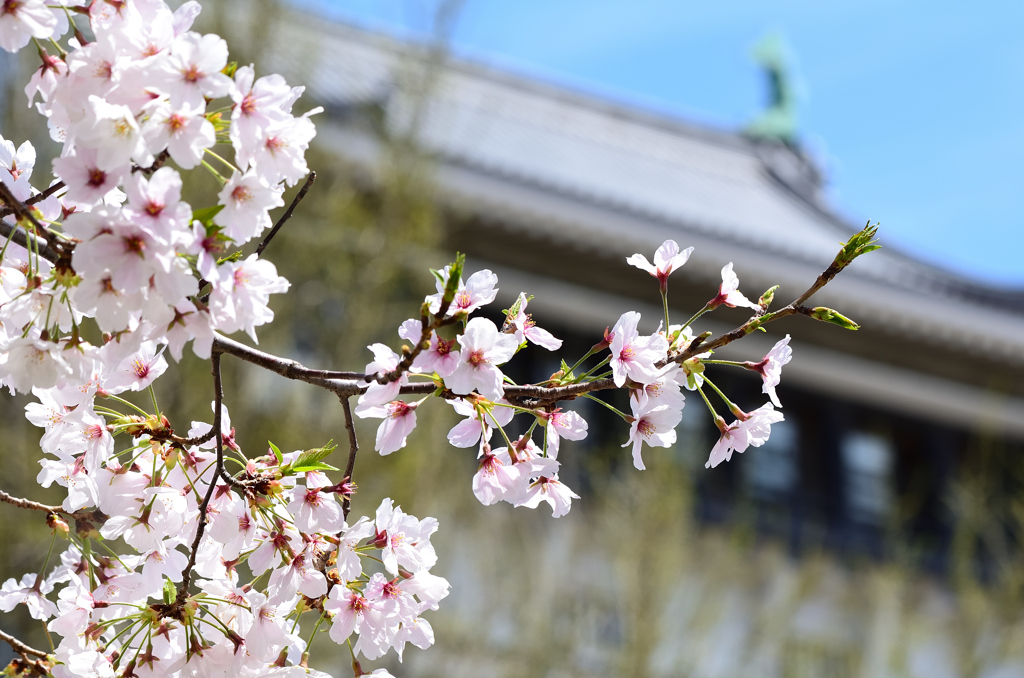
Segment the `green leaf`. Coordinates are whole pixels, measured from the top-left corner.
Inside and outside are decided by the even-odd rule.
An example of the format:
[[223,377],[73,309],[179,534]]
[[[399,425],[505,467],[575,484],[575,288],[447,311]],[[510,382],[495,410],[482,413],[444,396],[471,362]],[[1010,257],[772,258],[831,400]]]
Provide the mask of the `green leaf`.
[[461,280],[465,261],[465,255],[457,252],[456,261],[449,267],[449,277],[444,292],[442,303],[444,305],[448,305],[452,302],[457,291],[460,280]]
[[226,262],[233,262],[239,260],[242,256],[242,251],[238,250],[225,257],[218,259],[218,265],[222,264]]
[[302,473],[319,470],[328,471],[339,471],[340,469],[324,462],[316,462],[316,463],[299,466],[293,466],[290,470],[296,473]]
[[877,223],[873,226],[868,222],[864,229],[853,235],[848,242],[843,243],[843,248],[836,257],[835,262],[840,268],[844,268],[848,265],[856,258],[862,255],[876,250],[882,247],[873,243],[878,242],[873,239],[877,233],[878,227]]
[[304,472],[312,470],[338,470],[320,462],[325,458],[332,453],[337,446],[332,444],[334,441],[329,441],[324,447],[303,451],[290,467],[289,471],[296,472]]
[[204,226],[211,227],[214,217],[226,206],[222,205],[213,206],[193,211],[193,220],[197,220],[204,224]]
[[283,461],[283,456],[279,448],[272,442],[268,441],[268,445],[276,458],[279,466]]
[[775,285],[767,290],[759,299],[759,306],[766,311],[772,302],[774,297],[774,293],[779,289],[779,285]]
[[177,596],[177,591],[175,585],[170,579],[171,578],[165,576],[162,591],[163,599],[166,604],[170,604],[173,603]]

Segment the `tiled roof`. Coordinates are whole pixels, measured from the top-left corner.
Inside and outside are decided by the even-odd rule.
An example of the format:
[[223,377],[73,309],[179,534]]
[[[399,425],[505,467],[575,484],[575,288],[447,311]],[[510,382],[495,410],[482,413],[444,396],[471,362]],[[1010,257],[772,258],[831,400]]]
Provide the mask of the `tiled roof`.
[[[742,279],[761,289],[777,281],[791,291],[805,285],[834,255],[840,242],[858,228],[831,212],[817,184],[817,169],[797,150],[701,127],[455,59],[433,71],[420,65],[430,51],[346,26],[321,22],[310,31],[313,22],[300,21],[278,33],[281,40],[310,44],[309,51],[281,50],[292,62],[274,63],[275,68],[301,75],[314,98],[332,112],[373,101],[383,106],[394,129],[409,123],[416,110],[420,144],[439,161],[438,183],[456,200],[496,218],[610,252],[649,252],[670,236],[684,244],[698,244],[717,256],[713,264],[695,262],[688,273],[714,280],[723,261],[734,260]],[[819,302],[837,306],[862,321],[872,318],[897,331],[957,350],[980,350],[1024,366],[1024,292],[990,287],[940,269],[888,247],[861,260],[821,294]],[[416,91],[433,72],[428,104],[417,110],[407,92]],[[331,54],[330,60],[308,55]]]

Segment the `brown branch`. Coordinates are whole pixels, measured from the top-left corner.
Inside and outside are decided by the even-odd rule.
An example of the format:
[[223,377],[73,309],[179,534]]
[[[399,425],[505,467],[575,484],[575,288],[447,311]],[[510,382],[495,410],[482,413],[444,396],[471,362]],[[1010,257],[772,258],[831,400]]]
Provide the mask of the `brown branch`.
[[[30,206],[35,205],[51,196],[66,186],[63,181],[58,181],[43,191],[25,200],[23,205]],[[10,207],[0,208],[0,218],[14,214],[14,210]]]
[[0,491],[0,501],[11,504],[20,508],[35,510],[51,513],[62,513],[67,515],[71,515],[69,512],[65,511],[59,506],[50,506],[27,499],[15,497],[1,490]]
[[[226,353],[290,379],[301,381],[327,389],[342,398],[359,395],[367,389],[367,381],[372,380],[374,376],[361,373],[339,373],[307,368],[296,361],[279,357],[247,346],[215,333],[213,348],[214,353]],[[614,383],[610,378],[595,381],[556,387],[548,387],[529,385],[504,387],[505,399],[527,403],[533,408],[563,400],[572,399],[585,393],[614,388]],[[434,381],[403,385],[398,392],[402,395],[428,395],[438,390],[438,385]],[[347,374],[353,378],[337,379],[326,376],[332,374]]]
[[[17,223],[13,224],[0,220],[0,236],[7,237],[17,244],[30,251],[38,251],[39,256],[55,264],[59,262],[64,255],[70,257],[70,247],[67,251],[56,249],[50,245],[50,241],[46,238],[41,238],[37,235],[29,232],[27,228],[23,228]],[[13,212],[21,218],[21,213],[30,214],[18,200],[12,200],[16,206]],[[30,221],[35,221],[34,217],[30,217]],[[6,187],[0,182],[0,186]],[[42,230],[48,233],[46,229]]]
[[169,151],[165,150],[158,155],[156,157],[153,164],[147,167],[142,167],[135,164],[132,168],[132,173],[141,172],[148,178],[155,172],[163,166],[170,157]]
[[0,631],[0,639],[7,643],[18,653],[24,657],[29,655],[39,657],[45,659],[49,656],[46,652],[33,648],[20,641],[7,633]]
[[36,235],[44,238],[51,249],[58,253],[58,257],[64,255],[69,256],[69,251],[66,251],[65,245],[71,243],[66,243],[55,233],[38,221],[32,211],[24,204],[15,197],[6,184],[0,181],[0,197],[9,207],[19,220],[25,220],[31,223]]
[[311,171],[303,185],[285,212],[274,225],[271,230],[257,248],[255,252],[256,257],[258,258],[283,226],[291,217],[296,207],[302,200],[315,180],[316,176],[315,171]]
[[[347,483],[351,483],[358,449],[358,443],[348,396],[340,398],[345,416],[345,426],[348,432],[350,449],[349,454],[348,461],[343,482]],[[346,522],[349,514],[351,501],[349,495],[343,495],[343,512]]]
[[[224,467],[222,425],[222,407],[223,397],[220,364],[220,355],[217,351],[211,354],[211,361],[215,395],[214,405],[215,409],[213,427],[216,443],[216,467],[205,496],[199,508],[199,515],[196,534],[190,549],[188,562],[182,573],[182,581],[179,587],[175,603],[178,610],[186,601],[191,580],[191,572],[195,564],[198,550],[204,534],[208,507],[216,486]],[[175,616],[172,612],[167,616]]]
[[666,361],[684,362],[698,353],[703,353],[728,344],[756,330],[765,324],[783,317],[799,314],[814,318],[813,309],[802,305],[814,294],[834,279],[836,275],[847,267],[859,256],[878,248],[872,239],[877,231],[877,227],[871,227],[870,222],[865,228],[853,235],[823,272],[819,274],[813,284],[791,303],[775,312],[765,313],[763,309],[744,324],[724,334],[709,342],[694,341],[682,352]]

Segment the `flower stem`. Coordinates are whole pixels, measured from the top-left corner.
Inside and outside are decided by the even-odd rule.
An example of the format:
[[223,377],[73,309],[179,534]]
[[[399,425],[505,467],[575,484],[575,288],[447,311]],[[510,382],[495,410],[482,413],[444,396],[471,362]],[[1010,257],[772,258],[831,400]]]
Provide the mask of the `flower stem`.
[[613,412],[618,415],[626,421],[632,420],[634,418],[625,414],[606,402],[595,397],[588,393],[586,393],[582,396],[602,405]]
[[661,290],[661,295],[663,303],[664,316],[665,324],[665,329],[666,337],[668,336],[670,324],[668,303],[667,300],[667,287]]
[[739,408],[705,375],[704,382],[712,387],[712,388],[720,397],[725,403],[731,412],[735,413]]
[[161,414],[154,388],[151,383],[148,388],[152,401],[154,409],[154,413],[159,421]]
[[689,319],[686,322],[683,326],[684,329],[690,326],[705,313],[710,310],[709,305],[706,304],[704,307]]
[[716,421],[720,418],[701,387],[697,387],[696,391],[697,390],[710,411],[713,417]]

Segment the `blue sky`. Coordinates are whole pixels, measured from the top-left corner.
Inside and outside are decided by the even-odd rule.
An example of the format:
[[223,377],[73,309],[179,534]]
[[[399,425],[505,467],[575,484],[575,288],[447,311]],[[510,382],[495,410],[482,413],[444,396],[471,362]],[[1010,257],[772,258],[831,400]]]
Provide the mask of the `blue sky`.
[[[795,55],[806,95],[800,109],[801,140],[825,164],[833,204],[853,221],[880,221],[887,242],[941,265],[988,282],[1024,287],[1024,40],[1024,2],[969,3],[866,0],[843,2],[735,0],[727,4],[682,0],[554,0],[464,0],[451,40],[455,51],[490,64],[720,128],[739,129],[759,111],[766,93],[761,74],[750,55],[752,46],[771,30],[781,32]],[[429,31],[434,0],[307,0],[338,17],[392,32]]]

